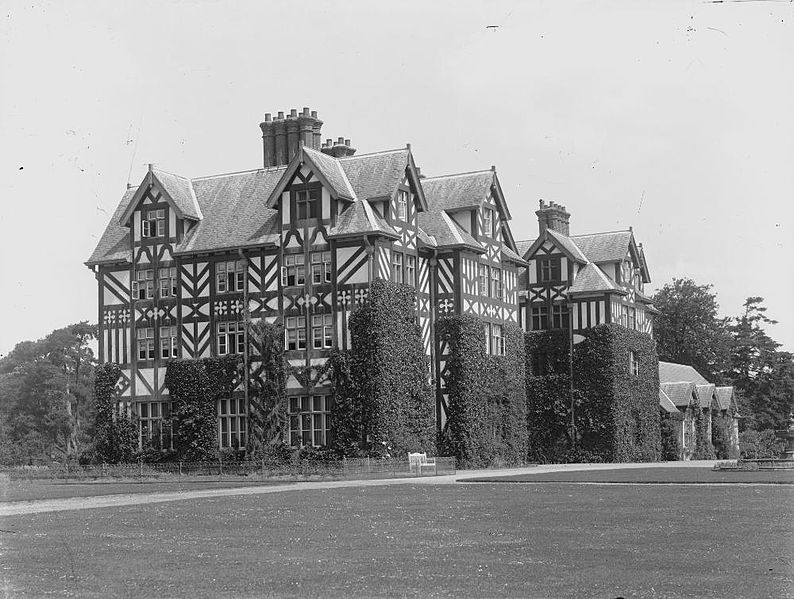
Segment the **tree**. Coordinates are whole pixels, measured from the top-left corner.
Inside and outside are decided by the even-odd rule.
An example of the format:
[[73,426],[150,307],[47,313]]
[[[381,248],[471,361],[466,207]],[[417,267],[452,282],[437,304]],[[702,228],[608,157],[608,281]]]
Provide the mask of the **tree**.
[[96,362],[90,343],[96,336],[96,326],[81,322],[54,331],[42,340],[20,342],[0,363],[0,459],[8,461],[29,461],[56,457],[76,457],[90,441],[90,424],[93,420],[91,394],[94,367]]
[[724,374],[729,365],[731,341],[727,328],[727,319],[718,317],[718,305],[715,294],[711,291],[713,285],[697,285],[692,279],[673,279],[672,284],[668,283],[653,296],[653,304],[661,311],[654,321],[654,335],[660,360],[690,365],[708,379],[720,384],[724,382]]
[[785,428],[794,403],[794,364],[791,353],[779,350],[780,345],[765,333],[764,326],[776,324],[775,320],[768,318],[762,297],[748,297],[743,306],[745,311],[728,326],[733,338],[729,351],[731,360],[729,374],[742,399],[742,410],[747,420],[744,424],[760,430],[770,428]]

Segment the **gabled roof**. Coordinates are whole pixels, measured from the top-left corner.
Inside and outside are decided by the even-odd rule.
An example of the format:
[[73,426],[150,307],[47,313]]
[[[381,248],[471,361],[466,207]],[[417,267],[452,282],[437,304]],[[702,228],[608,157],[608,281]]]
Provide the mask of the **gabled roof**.
[[715,389],[715,385],[711,384],[702,384],[698,385],[695,385],[695,395],[699,402],[700,408],[709,408],[714,397]]
[[693,397],[694,383],[682,381],[683,382],[667,382],[659,384],[661,389],[676,406],[685,408],[689,406]]
[[735,401],[734,388],[731,386],[715,387],[715,393],[720,410],[728,410],[735,406]]
[[286,167],[266,202],[267,208],[273,208],[277,203],[282,193],[287,187],[303,164],[307,163],[312,171],[329,191],[333,197],[353,201],[357,199],[356,195],[346,175],[337,159],[302,145],[299,150]]
[[91,266],[105,263],[124,262],[131,263],[130,236],[130,229],[120,224],[122,215],[136,194],[136,188],[129,188],[124,194],[94,251],[84,264]]
[[438,248],[455,248],[460,247],[470,249],[480,253],[484,253],[484,248],[468,233],[457,224],[444,210],[440,211],[422,212],[417,214],[417,222],[420,228],[427,234],[432,236]]
[[524,240],[516,241],[517,252],[522,258],[526,258],[527,252],[532,246],[536,240],[532,239],[533,240]]
[[620,261],[624,259],[629,251],[633,236],[633,232],[629,230],[583,235],[570,236],[573,241],[590,261],[598,263]]
[[150,169],[137,189],[135,194],[120,218],[120,225],[127,226],[132,215],[147,189],[149,185],[157,185],[165,193],[166,199],[173,207],[179,218],[194,220],[201,220],[203,216],[190,179],[161,170],[150,165]]
[[399,239],[399,234],[373,210],[368,201],[360,200],[352,203],[338,218],[336,225],[328,230],[329,238],[351,237],[372,234],[378,234]]
[[513,262],[521,266],[527,266],[527,262],[524,260],[506,244],[502,242],[501,247],[501,255],[503,259]]
[[669,397],[661,387],[659,389],[659,405],[665,412],[670,413],[674,413],[679,412],[675,404]]
[[[406,148],[397,149],[366,154],[362,154],[339,158],[338,161],[360,200],[386,200],[392,198],[406,174],[406,168],[410,171],[413,166],[410,149]],[[421,205],[426,210],[426,204],[423,194],[419,199]],[[414,173],[417,181],[419,176]],[[422,189],[418,189],[419,195]],[[417,188],[422,187],[417,184]]]
[[189,253],[201,251],[213,251],[278,243],[280,224],[277,210],[266,207],[265,200],[269,197],[285,170],[284,166],[239,173],[194,179],[192,183],[206,217],[196,224],[175,248],[175,253]]
[[605,292],[624,294],[626,293],[623,289],[619,287],[594,263],[587,263],[575,276],[574,282],[568,290],[568,294],[600,293]]
[[522,255],[526,260],[531,259],[534,255],[547,240],[552,243],[570,259],[581,264],[586,264],[588,260],[577,246],[572,242],[570,238],[558,232],[546,228],[541,235],[531,243],[531,245],[526,249]]
[[512,219],[494,168],[487,170],[423,178],[422,183],[430,210],[444,210],[451,212],[462,210],[479,208],[490,194],[501,211],[503,221]]
[[702,376],[696,369],[691,366],[674,363],[659,361],[659,375],[660,383],[675,382],[685,381],[700,384],[709,384],[709,381]]

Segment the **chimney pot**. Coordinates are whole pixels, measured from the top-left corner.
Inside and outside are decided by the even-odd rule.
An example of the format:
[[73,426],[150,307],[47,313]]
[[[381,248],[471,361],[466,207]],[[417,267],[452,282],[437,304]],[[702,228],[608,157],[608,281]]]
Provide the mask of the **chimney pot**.
[[271,113],[266,113],[265,116],[265,122],[271,122],[272,118],[272,117]]
[[293,117],[297,117],[297,109],[292,108],[290,112],[290,117],[295,118]]
[[344,141],[344,145],[349,146],[351,145],[351,140],[349,139],[345,139]]
[[304,116],[308,116],[310,115],[310,111],[309,107],[303,107],[303,114]]
[[314,110],[312,111],[311,112],[311,117],[316,118],[317,118],[317,112],[318,111]]
[[327,138],[326,143],[326,145],[330,147],[331,146],[333,145],[333,140],[331,138]]
[[278,113],[277,119],[283,119],[284,117],[284,112],[280,111]]
[[344,145],[344,139],[343,137],[339,137],[337,143],[339,145]]

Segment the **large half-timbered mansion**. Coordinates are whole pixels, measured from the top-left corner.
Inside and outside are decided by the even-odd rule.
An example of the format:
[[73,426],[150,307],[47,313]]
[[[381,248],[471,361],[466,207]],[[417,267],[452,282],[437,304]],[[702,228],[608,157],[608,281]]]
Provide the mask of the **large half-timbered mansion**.
[[[313,110],[266,116],[260,126],[263,139],[263,169],[189,179],[151,166],[139,185],[128,189],[88,262],[98,282],[100,360],[121,365],[120,407],[137,415],[142,445],[163,433],[157,423],[170,412],[164,378],[167,361],[247,352],[245,319],[283,322],[285,355],[293,366],[305,368],[323,364],[332,349],[349,347],[348,317],[366,299],[370,282],[381,277],[417,288],[417,318],[437,388],[437,427],[444,428],[446,408],[434,336],[434,321],[442,315],[466,313],[480,317],[489,353],[503,352],[503,326],[512,322],[528,329],[569,328],[579,331],[602,322],[615,322],[650,332],[653,309],[642,290],[649,277],[641,245],[636,245],[631,231],[570,237],[567,211],[559,205],[541,203],[538,215],[540,234],[534,241],[516,242],[509,225],[511,216],[494,167],[476,172],[430,177],[421,176],[409,146],[359,155],[345,138],[321,140],[322,122]],[[290,422],[288,443],[325,445],[330,427],[330,398],[322,382],[308,391],[292,376],[288,382]],[[245,447],[246,426],[245,396],[241,390],[217,405],[220,447]],[[245,355],[252,371],[257,368],[257,355]]]

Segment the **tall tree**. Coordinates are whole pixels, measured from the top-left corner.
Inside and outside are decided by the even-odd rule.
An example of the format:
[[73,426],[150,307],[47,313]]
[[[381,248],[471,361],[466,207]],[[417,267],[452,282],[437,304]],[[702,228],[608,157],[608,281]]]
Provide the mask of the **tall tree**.
[[731,361],[729,375],[735,387],[740,391],[747,424],[758,429],[785,427],[789,414],[794,406],[794,365],[791,352],[779,351],[780,345],[767,334],[763,327],[777,323],[766,315],[767,310],[761,297],[748,297],[743,306],[744,312],[732,321],[729,327],[732,338],[730,357]]
[[0,459],[8,461],[28,461],[63,456],[76,456],[89,440],[92,411],[91,391],[95,359],[90,344],[96,335],[94,326],[81,322],[52,332],[43,340],[20,342],[0,363]]
[[660,311],[654,322],[654,335],[660,360],[674,362],[693,366],[705,377],[717,383],[724,383],[724,374],[729,365],[731,341],[727,328],[727,319],[718,317],[719,306],[711,285],[698,285],[692,279],[677,278],[671,283],[665,284],[653,297],[654,304]]

